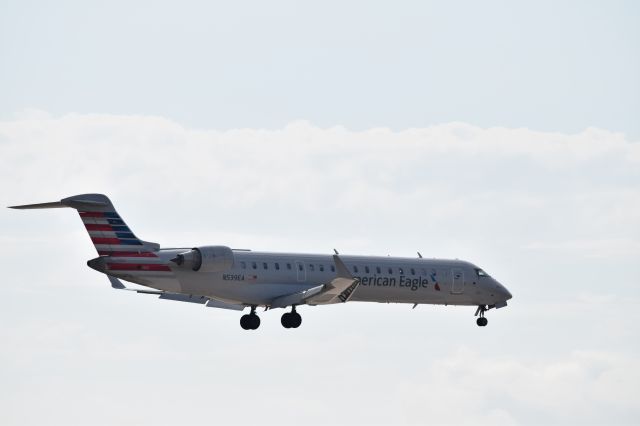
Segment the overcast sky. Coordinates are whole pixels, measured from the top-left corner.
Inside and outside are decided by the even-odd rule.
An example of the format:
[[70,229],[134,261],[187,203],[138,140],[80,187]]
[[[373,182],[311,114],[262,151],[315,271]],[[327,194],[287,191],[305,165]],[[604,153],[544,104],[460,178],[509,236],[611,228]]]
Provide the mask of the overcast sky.
[[300,308],[304,324],[295,331],[280,327],[280,311],[261,313],[262,325],[256,333],[240,330],[237,313],[112,290],[106,278],[84,265],[96,253],[73,210],[16,211],[0,209],[0,255],[5,274],[0,310],[0,422],[4,424],[427,424],[636,424],[640,414],[640,312],[640,77],[640,9],[636,2],[385,2],[238,2],[233,4],[186,2],[58,2],[0,1],[0,192],[4,205],[51,201],[86,192],[105,192],[139,237],[168,246],[219,244],[262,250],[363,254],[462,258],[482,266],[514,294],[507,308],[489,312],[489,327],[476,327],[473,308],[364,304]]

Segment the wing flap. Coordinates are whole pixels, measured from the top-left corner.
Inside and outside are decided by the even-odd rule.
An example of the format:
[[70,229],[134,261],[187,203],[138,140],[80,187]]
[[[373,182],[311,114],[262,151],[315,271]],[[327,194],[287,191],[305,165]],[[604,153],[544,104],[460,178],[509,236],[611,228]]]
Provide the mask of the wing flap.
[[326,291],[327,285],[322,285],[306,290],[286,295],[276,298],[269,304],[270,308],[283,308],[288,306],[305,304],[308,299],[325,291]]
[[360,283],[358,279],[354,278],[350,279],[336,278],[331,283],[332,288],[306,299],[306,303],[310,305],[315,305],[339,303],[345,303],[350,299]]
[[240,311],[244,310],[245,306],[244,305],[234,304],[228,303],[213,299],[209,299],[206,304],[207,307],[232,310]]
[[360,283],[359,279],[353,277],[346,266],[337,254],[333,256],[336,269],[336,277],[327,284],[322,285],[302,291],[279,297],[273,300],[270,305],[271,308],[283,308],[287,306],[304,304],[315,305],[339,303],[345,303],[350,299]]
[[208,307],[241,311],[246,307],[243,305],[227,303],[204,296],[168,292],[157,290],[148,290],[128,288],[117,278],[110,276],[108,276],[112,288],[120,290],[125,290],[134,291],[140,294],[149,294],[158,295],[160,299],[190,303],[203,304]]

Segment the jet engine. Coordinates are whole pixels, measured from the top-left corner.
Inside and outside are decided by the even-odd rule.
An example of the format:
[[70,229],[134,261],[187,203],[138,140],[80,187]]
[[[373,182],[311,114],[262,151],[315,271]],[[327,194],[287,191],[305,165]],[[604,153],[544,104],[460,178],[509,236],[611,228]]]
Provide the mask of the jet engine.
[[230,269],[234,262],[234,256],[233,252],[229,247],[223,246],[205,246],[194,248],[189,251],[179,254],[174,258],[170,260],[183,268],[201,272],[221,272]]

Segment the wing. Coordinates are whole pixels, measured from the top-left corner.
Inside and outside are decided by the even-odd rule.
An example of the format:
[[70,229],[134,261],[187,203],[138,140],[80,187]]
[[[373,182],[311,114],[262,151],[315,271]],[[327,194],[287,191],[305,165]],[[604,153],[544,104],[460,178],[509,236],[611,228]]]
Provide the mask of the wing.
[[327,284],[322,285],[303,291],[279,297],[273,300],[270,304],[270,308],[283,308],[287,306],[304,304],[317,305],[339,303],[345,303],[350,299],[360,283],[359,279],[353,277],[337,254],[333,256],[336,269],[336,278]]
[[244,309],[245,305],[233,304],[227,303],[203,296],[192,295],[168,292],[156,290],[145,290],[128,288],[118,279],[112,276],[108,276],[111,285],[114,289],[134,291],[141,294],[149,294],[158,295],[160,299],[201,304],[205,304],[208,307],[224,309],[236,310],[240,311]]

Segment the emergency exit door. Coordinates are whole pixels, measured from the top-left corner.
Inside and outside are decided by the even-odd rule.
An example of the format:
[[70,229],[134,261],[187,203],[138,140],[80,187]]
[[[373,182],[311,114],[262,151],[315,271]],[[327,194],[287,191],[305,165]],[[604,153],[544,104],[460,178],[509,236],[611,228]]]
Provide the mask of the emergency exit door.
[[458,268],[454,268],[452,271],[452,281],[451,294],[463,294],[465,285],[464,275],[464,271]]

